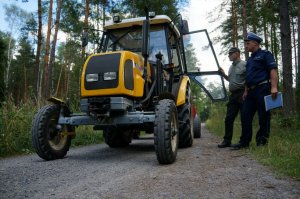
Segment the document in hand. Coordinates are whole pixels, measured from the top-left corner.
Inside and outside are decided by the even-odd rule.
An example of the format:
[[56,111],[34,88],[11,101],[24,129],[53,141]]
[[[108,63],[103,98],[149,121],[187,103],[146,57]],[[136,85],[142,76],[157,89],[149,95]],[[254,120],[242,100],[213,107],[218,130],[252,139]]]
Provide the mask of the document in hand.
[[283,102],[282,93],[280,92],[277,93],[277,98],[273,100],[271,95],[268,95],[264,97],[266,111],[268,111],[272,109],[279,108],[283,106]]

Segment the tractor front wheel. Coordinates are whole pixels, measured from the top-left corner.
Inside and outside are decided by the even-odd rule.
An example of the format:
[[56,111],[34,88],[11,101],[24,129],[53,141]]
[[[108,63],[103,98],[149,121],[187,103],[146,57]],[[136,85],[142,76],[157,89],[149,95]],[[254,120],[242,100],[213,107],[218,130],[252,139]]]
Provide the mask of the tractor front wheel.
[[32,134],[32,143],[35,150],[38,155],[42,158],[46,160],[51,160],[63,158],[66,155],[71,143],[71,136],[69,135],[71,131],[74,131],[74,129],[65,125],[58,125],[58,121],[60,112],[60,105],[47,105],[40,109],[38,113],[35,116],[33,121],[31,130]]
[[154,132],[154,143],[156,155],[158,160],[160,164],[169,164],[173,163],[176,159],[179,139],[178,138],[178,119],[177,110],[174,101],[168,99],[164,99],[160,101],[156,107],[155,115]]

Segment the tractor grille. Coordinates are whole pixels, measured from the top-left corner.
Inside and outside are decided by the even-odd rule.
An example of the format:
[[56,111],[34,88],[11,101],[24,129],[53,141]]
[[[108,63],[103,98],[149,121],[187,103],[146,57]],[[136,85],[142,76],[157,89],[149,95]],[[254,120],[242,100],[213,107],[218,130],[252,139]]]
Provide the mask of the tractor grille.
[[[98,74],[98,81],[94,82],[87,82],[85,79],[85,83],[84,85],[86,90],[104,89],[111,88],[115,88],[118,86],[119,68],[121,53],[117,53],[113,54],[109,54],[96,56],[91,57],[87,65],[85,74]],[[104,80],[103,75],[107,72],[116,72],[117,76],[116,79],[112,80]]]

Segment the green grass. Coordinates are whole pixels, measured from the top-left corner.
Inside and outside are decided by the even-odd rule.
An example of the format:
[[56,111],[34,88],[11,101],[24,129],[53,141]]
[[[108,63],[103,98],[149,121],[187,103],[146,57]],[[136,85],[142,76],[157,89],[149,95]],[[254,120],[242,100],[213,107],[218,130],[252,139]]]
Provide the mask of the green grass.
[[76,135],[75,139],[72,140],[72,146],[78,146],[94,144],[98,144],[103,143],[103,135],[102,131],[94,131],[92,126],[78,126],[80,127],[76,128]]
[[[268,145],[263,147],[256,147],[255,139],[255,135],[258,128],[258,124],[256,116],[254,119],[253,126],[253,138],[250,147],[247,151],[253,157],[263,164],[271,167],[278,176],[289,176],[296,179],[300,180],[300,121],[296,117],[290,118],[288,124],[285,121],[281,116],[280,110],[272,112],[271,127],[271,131]],[[206,123],[207,128],[216,135],[221,138],[224,136],[224,121],[226,110],[225,104],[219,104],[214,106],[211,112],[210,119]],[[241,134],[241,125],[238,117],[235,122],[233,139],[232,143],[237,143]]]

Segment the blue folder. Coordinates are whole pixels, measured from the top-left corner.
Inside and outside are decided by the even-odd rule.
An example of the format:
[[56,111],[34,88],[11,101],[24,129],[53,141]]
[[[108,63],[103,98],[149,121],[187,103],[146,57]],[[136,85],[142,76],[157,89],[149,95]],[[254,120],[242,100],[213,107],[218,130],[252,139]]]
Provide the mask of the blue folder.
[[273,100],[271,95],[268,95],[264,97],[265,107],[266,111],[273,110],[271,109],[279,108],[283,106],[283,102],[282,93],[280,92],[277,93],[277,98]]

